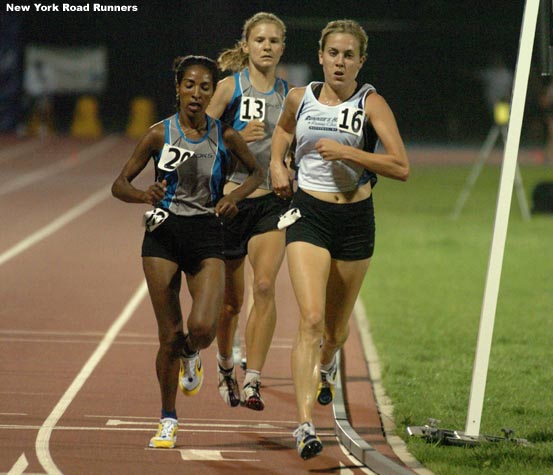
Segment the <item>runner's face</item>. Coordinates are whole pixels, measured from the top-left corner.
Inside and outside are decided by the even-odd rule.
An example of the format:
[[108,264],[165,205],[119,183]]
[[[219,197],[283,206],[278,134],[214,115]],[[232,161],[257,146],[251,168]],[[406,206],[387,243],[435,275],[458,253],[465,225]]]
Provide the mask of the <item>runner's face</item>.
[[324,50],[319,52],[319,62],[323,66],[323,70],[325,81],[331,85],[342,86],[348,86],[355,82],[357,75],[365,60],[365,56],[360,56],[360,45],[358,39],[354,36],[348,33],[331,33],[326,39]]
[[205,66],[199,65],[193,65],[188,67],[184,73],[181,81],[177,88],[177,92],[180,98],[180,112],[190,116],[204,113],[214,92],[213,78],[210,71]]
[[242,47],[244,52],[249,54],[249,60],[257,69],[264,70],[276,68],[284,51],[283,33],[280,27],[274,23],[261,23],[256,25],[251,29],[247,40]]

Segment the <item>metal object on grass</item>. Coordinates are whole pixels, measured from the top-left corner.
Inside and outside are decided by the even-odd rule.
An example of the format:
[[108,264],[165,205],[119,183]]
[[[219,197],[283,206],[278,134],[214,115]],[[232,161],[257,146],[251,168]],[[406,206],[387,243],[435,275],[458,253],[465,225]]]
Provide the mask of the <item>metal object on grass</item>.
[[505,436],[496,436],[480,434],[476,436],[468,435],[461,431],[439,428],[439,420],[430,418],[425,426],[408,426],[407,430],[408,436],[424,438],[427,442],[436,444],[469,447],[481,445],[488,443],[508,442],[527,446],[531,444],[525,439],[513,437],[514,433],[512,429],[505,428],[501,429]]

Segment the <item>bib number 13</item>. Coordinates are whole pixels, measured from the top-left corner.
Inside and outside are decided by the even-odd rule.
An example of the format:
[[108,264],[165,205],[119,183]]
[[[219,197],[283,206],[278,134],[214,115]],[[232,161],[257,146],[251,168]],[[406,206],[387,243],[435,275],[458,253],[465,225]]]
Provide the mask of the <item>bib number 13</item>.
[[265,112],[265,99],[261,98],[253,97],[243,96],[241,101],[240,110],[240,120],[247,122],[255,119],[260,120],[264,120]]
[[194,155],[194,152],[181,148],[177,147],[173,145],[165,144],[163,147],[158,164],[158,168],[164,171],[168,172],[172,172],[179,166]]
[[344,107],[339,110],[338,127],[339,130],[345,132],[359,136],[361,136],[364,119],[364,110],[353,107]]

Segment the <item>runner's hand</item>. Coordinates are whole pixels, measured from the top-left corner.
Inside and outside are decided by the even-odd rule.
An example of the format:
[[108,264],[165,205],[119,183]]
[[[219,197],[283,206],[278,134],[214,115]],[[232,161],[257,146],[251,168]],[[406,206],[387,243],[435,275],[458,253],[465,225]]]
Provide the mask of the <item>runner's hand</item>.
[[234,199],[231,195],[226,195],[218,201],[215,207],[215,212],[217,216],[221,216],[226,218],[231,219],[238,213],[238,208]]
[[266,137],[265,128],[265,124],[261,121],[256,119],[247,123],[246,127],[239,132],[243,139],[247,142],[253,142],[261,140]]
[[167,182],[165,179],[161,182],[157,182],[150,186],[144,193],[144,202],[149,204],[154,205],[164,198],[164,194],[165,196]]

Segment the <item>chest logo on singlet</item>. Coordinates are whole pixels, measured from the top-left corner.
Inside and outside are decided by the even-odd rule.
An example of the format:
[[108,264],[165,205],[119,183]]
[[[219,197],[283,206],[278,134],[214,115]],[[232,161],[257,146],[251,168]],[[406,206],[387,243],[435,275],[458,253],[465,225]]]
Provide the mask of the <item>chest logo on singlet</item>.
[[162,149],[162,150],[158,164],[158,169],[168,172],[172,172],[183,163],[194,155],[194,151],[187,150],[173,145],[165,144]]
[[354,107],[349,106],[345,106],[339,109],[338,116],[338,130],[344,132],[352,134],[358,136],[362,136],[362,131],[364,119],[365,110]]
[[240,117],[239,117],[241,121],[248,122],[255,119],[260,120],[264,120],[266,107],[265,100],[264,98],[260,98],[247,96],[242,96],[240,107]]

